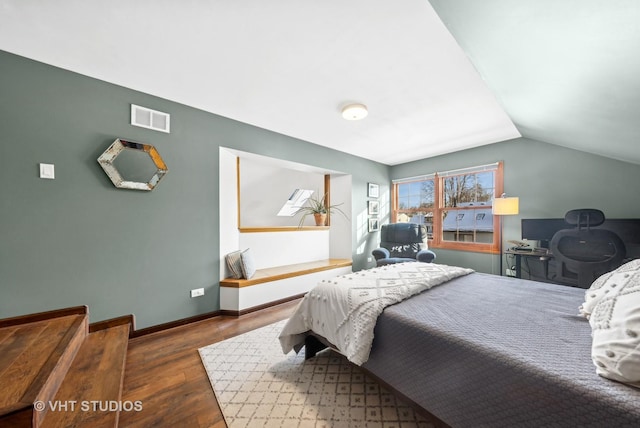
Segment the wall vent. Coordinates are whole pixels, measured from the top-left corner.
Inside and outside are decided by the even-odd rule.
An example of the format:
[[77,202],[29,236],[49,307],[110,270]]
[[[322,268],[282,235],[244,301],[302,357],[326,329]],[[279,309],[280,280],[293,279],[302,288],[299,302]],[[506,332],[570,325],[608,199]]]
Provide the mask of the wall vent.
[[136,105],[131,104],[131,125],[168,133],[170,132],[170,115],[167,113],[160,112]]

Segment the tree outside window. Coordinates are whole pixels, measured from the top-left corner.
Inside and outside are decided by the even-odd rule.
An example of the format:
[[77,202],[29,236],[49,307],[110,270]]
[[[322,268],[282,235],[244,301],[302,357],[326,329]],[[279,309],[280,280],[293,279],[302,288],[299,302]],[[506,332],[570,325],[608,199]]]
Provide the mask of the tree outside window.
[[431,247],[457,249],[494,253],[498,251],[499,231],[497,220],[491,213],[492,200],[502,192],[502,162],[494,164],[441,173],[436,173],[414,179],[395,180],[393,187],[393,221],[426,224]]

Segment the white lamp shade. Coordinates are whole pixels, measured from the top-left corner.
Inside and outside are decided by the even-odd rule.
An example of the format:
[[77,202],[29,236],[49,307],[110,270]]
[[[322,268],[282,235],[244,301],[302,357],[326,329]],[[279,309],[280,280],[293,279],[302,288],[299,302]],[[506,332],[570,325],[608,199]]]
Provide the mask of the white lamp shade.
[[519,197],[502,197],[493,199],[492,212],[495,215],[517,215],[519,212]]

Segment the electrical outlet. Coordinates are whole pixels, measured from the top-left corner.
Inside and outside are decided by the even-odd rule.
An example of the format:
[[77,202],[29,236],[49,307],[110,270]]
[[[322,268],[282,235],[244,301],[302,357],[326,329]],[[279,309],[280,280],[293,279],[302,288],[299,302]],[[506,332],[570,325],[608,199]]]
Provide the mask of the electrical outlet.
[[197,288],[199,289],[195,289],[191,290],[191,298],[203,296],[204,294],[204,288]]
[[372,262],[372,257],[368,257],[367,260],[367,262]]

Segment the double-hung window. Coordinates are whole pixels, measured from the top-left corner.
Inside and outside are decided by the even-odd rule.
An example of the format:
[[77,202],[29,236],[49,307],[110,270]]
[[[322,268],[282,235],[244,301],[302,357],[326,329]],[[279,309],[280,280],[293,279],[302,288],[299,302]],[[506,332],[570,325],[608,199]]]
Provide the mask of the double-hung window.
[[424,224],[427,228],[430,247],[494,253],[498,252],[500,235],[498,218],[492,215],[492,200],[503,192],[503,166],[501,161],[493,164],[435,173],[403,179],[393,180],[392,193],[392,222],[408,222]]

